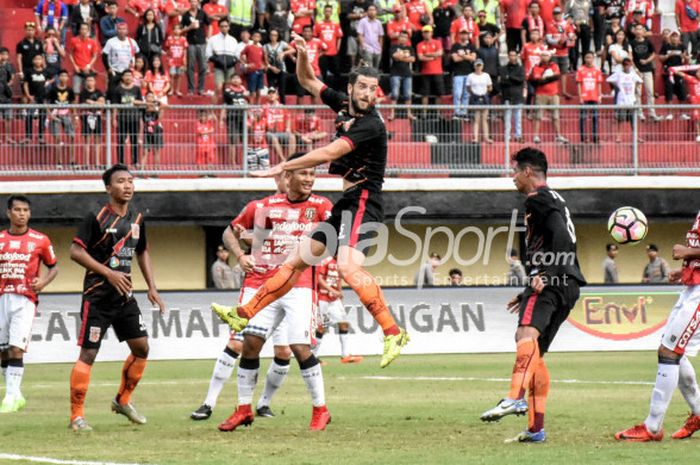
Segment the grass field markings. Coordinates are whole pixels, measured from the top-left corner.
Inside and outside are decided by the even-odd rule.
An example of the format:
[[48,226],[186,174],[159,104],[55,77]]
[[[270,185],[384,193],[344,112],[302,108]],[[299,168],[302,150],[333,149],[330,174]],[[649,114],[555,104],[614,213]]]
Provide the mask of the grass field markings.
[[143,465],[136,463],[121,463],[97,461],[65,460],[57,459],[46,457],[41,457],[29,456],[14,454],[0,453],[0,460],[10,460],[59,465]]
[[[419,376],[415,377],[401,376],[364,376],[360,379],[370,380],[405,381],[467,381],[490,382],[510,382],[511,378],[494,378],[472,377],[439,377]],[[559,380],[551,380],[552,383],[570,384],[615,385],[654,385],[654,382],[640,381],[617,381],[587,380],[565,379]]]

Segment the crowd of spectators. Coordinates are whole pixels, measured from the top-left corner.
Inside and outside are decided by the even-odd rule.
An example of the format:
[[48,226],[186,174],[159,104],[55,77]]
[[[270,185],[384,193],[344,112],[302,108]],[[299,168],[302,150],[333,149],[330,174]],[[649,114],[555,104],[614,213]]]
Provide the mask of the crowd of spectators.
[[[76,102],[99,105],[106,101],[135,107],[116,114],[119,161],[123,161],[127,142],[131,145],[132,163],[145,164],[149,154],[156,162],[163,144],[161,114],[171,96],[207,95],[207,74],[214,72],[213,100],[231,105],[260,104],[267,107],[245,121],[234,111],[204,112],[197,118],[198,164],[211,164],[210,125],[225,125],[231,141],[242,139],[242,128],[248,124],[251,147],[268,155],[249,156],[251,164],[268,164],[270,156],[284,158],[300,146],[312,146],[322,132],[309,113],[293,119],[281,107],[290,93],[296,93],[299,103],[313,103],[294,78],[296,54],[292,33],[305,37],[314,72],[331,86],[342,87],[347,72],[361,61],[383,71],[391,102],[409,105],[399,116],[413,119],[422,115],[410,109],[417,89],[423,105],[451,93],[455,119],[473,121],[473,140],[491,142],[489,126],[493,117],[484,106],[502,103],[540,105],[540,110],[526,114],[535,119],[533,140],[541,141],[541,122],[549,112],[555,141],[566,143],[556,106],[564,101],[593,106],[580,112],[581,140],[599,140],[597,105],[603,100],[603,81],[612,86],[619,125],[629,124],[637,117],[655,121],[674,118],[674,112],[659,116],[650,106],[646,114],[629,110],[630,104],[651,105],[655,98],[655,79],[663,79],[665,101],[700,104],[700,0],[675,0],[676,29],[663,31],[660,47],[650,40],[655,5],[652,0],[278,0],[126,0],[123,10],[115,0],[38,0],[34,20],[24,24],[25,37],[15,46],[16,62],[11,62],[7,47],[0,48],[0,103],[15,102],[56,104],[56,110],[24,111],[25,143],[32,141],[35,131],[42,142],[45,128],[64,142],[73,139],[78,124],[84,136],[97,137],[103,123],[101,113],[77,115],[59,106]],[[522,141],[522,111],[518,108],[505,114],[511,130],[507,137]],[[75,163],[70,147],[59,163]],[[14,80],[21,82],[21,96],[12,95]],[[8,111],[1,114],[2,130],[11,115]],[[9,142],[15,142],[5,129],[1,135]],[[138,142],[145,144],[141,159],[138,155]],[[104,67],[106,79],[101,79],[96,69]],[[678,118],[691,119],[685,113],[675,112]],[[238,156],[232,147],[228,156]]]

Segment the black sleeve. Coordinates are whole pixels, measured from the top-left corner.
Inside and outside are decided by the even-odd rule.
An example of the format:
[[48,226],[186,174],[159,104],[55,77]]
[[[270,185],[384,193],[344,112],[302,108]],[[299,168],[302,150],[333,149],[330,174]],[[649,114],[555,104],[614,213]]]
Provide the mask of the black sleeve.
[[562,215],[557,213],[554,211],[550,211],[547,216],[544,223],[545,227],[551,235],[551,251],[555,253],[559,252],[563,252],[563,253],[571,251],[571,246],[572,240],[566,224]]
[[184,28],[188,27],[191,23],[191,16],[188,10],[182,17],[181,23],[183,28]]
[[320,94],[322,102],[331,108],[335,112],[339,112],[347,106],[348,96],[329,87],[325,87]]
[[663,44],[660,50],[660,55],[666,55],[668,52],[668,48],[667,44]]
[[21,41],[17,43],[15,51],[16,51],[16,55],[20,55],[22,52],[21,47],[22,41]]
[[68,90],[69,99],[69,103],[71,104],[75,103],[75,93],[72,88],[69,87]]
[[147,242],[146,233],[145,220],[140,223],[140,234],[135,250],[137,254],[143,253],[147,248]]
[[84,88],[80,93],[79,96],[79,100],[78,98],[79,103],[85,103],[87,99],[87,92]]
[[111,98],[111,103],[116,104],[117,104],[121,103],[122,93],[123,92],[118,86],[113,93],[112,91]]
[[78,229],[77,233],[73,239],[73,242],[79,245],[87,250],[100,238],[100,227],[98,222],[94,213],[89,213],[84,219]]
[[55,86],[51,86],[48,91],[46,95],[47,102],[50,103],[55,103],[58,99],[56,88]]
[[211,23],[211,21],[207,15],[201,10],[199,11],[202,11],[202,20],[200,20],[203,24],[208,25],[212,24]]
[[341,138],[342,138],[351,143],[353,149],[362,143],[375,140],[382,135],[382,124],[374,117],[366,116],[355,120],[348,130]]

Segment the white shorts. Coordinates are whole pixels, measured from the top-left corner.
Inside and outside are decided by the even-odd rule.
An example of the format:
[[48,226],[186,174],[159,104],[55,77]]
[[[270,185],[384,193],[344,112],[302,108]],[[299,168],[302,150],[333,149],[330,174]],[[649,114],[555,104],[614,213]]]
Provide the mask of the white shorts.
[[36,313],[36,304],[28,298],[18,294],[9,293],[0,295],[0,350],[6,350],[10,345],[26,351],[31,335],[32,324]]
[[319,300],[319,305],[320,323],[325,327],[347,322],[347,315],[345,311],[345,308],[341,299],[337,299],[332,301]]
[[661,344],[668,349],[673,351],[680,355],[696,356],[700,347],[700,330],[698,330],[700,323],[700,285],[686,286],[681,293],[677,302],[671,311],[662,335]]
[[[295,288],[263,309],[251,319],[246,327],[242,332],[243,335],[253,335],[267,340],[276,330],[281,334],[280,338],[286,336],[285,344],[274,343],[274,345],[301,344],[310,345],[316,328],[316,321],[313,303],[313,291],[309,288]],[[242,302],[246,302],[252,298],[256,291],[255,289],[244,288]]]

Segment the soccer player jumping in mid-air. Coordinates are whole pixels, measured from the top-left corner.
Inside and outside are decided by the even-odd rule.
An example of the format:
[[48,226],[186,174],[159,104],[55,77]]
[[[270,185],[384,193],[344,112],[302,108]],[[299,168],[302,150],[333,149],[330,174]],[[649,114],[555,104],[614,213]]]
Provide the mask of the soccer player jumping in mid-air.
[[673,259],[683,261],[682,269],[671,271],[670,282],[682,282],[685,286],[672,310],[665,326],[658,351],[658,368],[656,380],[651,398],[649,414],[645,422],[614,434],[617,440],[637,442],[660,441],[664,435],[662,426],[664,417],[676,387],[678,386],[691,411],[684,425],[671,436],[675,439],[686,439],[700,429],[700,393],[694,368],[686,356],[696,356],[700,345],[700,259],[700,213],[698,213],[692,227],[686,235],[686,245],[676,244],[673,248]]
[[343,196],[333,207],[331,216],[323,225],[330,226],[337,237],[328,237],[324,228],[319,228],[306,238],[275,275],[266,281],[247,304],[230,308],[212,304],[212,310],[236,331],[242,330],[253,316],[292,289],[304,270],[313,264],[302,258],[302,250],[310,250],[313,257],[321,257],[329,252],[328,242],[338,243],[337,256],[340,274],[358,295],[361,301],[379,324],[384,333],[384,351],[380,366],[385,368],[396,358],[409,339],[407,332],[398,327],[385,301],[382,291],[375,279],[363,267],[364,260],[363,239],[369,239],[374,232],[360,227],[367,223],[380,223],[383,219],[382,187],[387,158],[387,132],[383,119],[374,107],[378,85],[378,73],[374,68],[361,67],[350,72],[347,95],[329,88],[316,78],[310,65],[304,39],[295,35],[297,54],[297,76],[300,83],[312,96],[321,98],[323,102],[340,115],[336,120],[337,131],[335,140],[326,146],[316,149],[297,159],[284,162],[270,169],[253,174],[263,177],[271,177],[285,172],[314,167],[330,161],[329,173],[343,176]]
[[[518,327],[515,336],[517,347],[516,361],[513,368],[509,395],[493,408],[483,413],[481,417],[482,421],[496,421],[507,415],[521,415],[529,411],[528,427],[511,441],[528,442],[545,442],[544,416],[547,397],[549,390],[549,374],[543,358],[561,325],[567,318],[579,296],[579,287],[587,284],[580,270],[576,253],[576,241],[575,228],[564,199],[546,184],[548,163],[544,153],[534,148],[525,148],[514,154],[513,181],[518,191],[527,196],[525,203],[525,221],[527,228],[527,262],[529,279],[526,289],[508,303],[509,311],[519,313]],[[526,389],[529,393],[527,401],[524,397]]]

